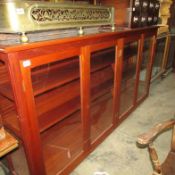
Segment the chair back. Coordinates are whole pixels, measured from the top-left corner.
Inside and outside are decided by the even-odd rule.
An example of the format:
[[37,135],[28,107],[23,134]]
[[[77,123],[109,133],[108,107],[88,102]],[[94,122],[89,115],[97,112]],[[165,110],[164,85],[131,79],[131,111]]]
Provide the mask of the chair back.
[[173,128],[172,139],[172,151],[175,152],[175,124]]

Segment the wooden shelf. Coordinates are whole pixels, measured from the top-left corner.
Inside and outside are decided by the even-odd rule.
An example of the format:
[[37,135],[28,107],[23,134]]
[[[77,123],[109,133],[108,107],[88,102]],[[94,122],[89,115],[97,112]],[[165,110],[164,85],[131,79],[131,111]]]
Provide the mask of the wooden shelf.
[[[62,120],[66,117],[79,110],[80,108],[80,82],[79,80],[75,80],[62,86],[47,92],[35,97],[36,109],[38,109],[37,111],[40,130],[41,133],[58,122]],[[91,74],[91,100],[95,100],[98,97],[106,93],[107,92],[111,92],[112,87],[113,83],[113,71],[111,66],[108,66],[103,69],[101,69]],[[7,107],[2,109],[6,112],[3,114],[4,122],[5,126],[12,130],[19,136],[20,131],[18,123],[18,120],[13,102],[6,98],[2,96],[1,96],[0,100],[3,105]]]
[[76,59],[71,59],[67,61],[57,62],[57,65],[56,63],[43,66],[40,69],[36,66],[36,68],[32,70],[32,83],[34,91],[34,94],[35,96],[45,92],[45,91],[53,89],[53,88],[58,87],[66,83],[79,78],[79,63],[78,58],[74,58]]
[[[77,80],[56,89],[40,96],[36,97],[36,109],[38,109],[39,123],[40,127],[40,131],[42,132],[49,127],[53,125],[61,120],[66,117],[80,109],[80,82]],[[91,100],[93,100],[107,92],[111,91],[113,82],[113,73],[112,68],[113,67],[109,66],[108,67],[93,73],[91,76]]]
[[[62,66],[59,65],[59,68],[56,66],[52,69],[49,70],[49,74],[46,73],[45,77],[44,75],[44,80],[42,83],[42,79],[36,83],[33,84],[34,94],[34,95],[38,95],[48,90],[50,90],[56,87],[58,87],[69,82],[74,80],[79,79],[80,75],[79,70],[79,59],[77,58],[78,59],[71,60],[68,62],[64,62]],[[91,59],[91,73],[92,73],[112,64],[113,63],[114,63],[115,58],[113,52],[110,51],[112,50],[107,50],[100,53],[94,54],[92,54]],[[38,77],[43,76],[43,71],[42,74],[37,74]]]
[[9,82],[7,82],[5,83],[0,85],[0,94],[4,96],[13,101],[15,100],[13,100],[14,96],[13,98],[13,93],[11,92],[13,92]]
[[13,99],[12,89],[11,88],[10,83],[7,67],[4,62],[0,61],[0,94],[1,94],[5,96],[10,99]]
[[20,137],[20,131],[19,127],[18,118],[15,108],[14,103],[5,97],[4,98],[1,94],[0,97],[1,110],[0,112],[2,117],[4,126],[8,128],[13,131],[16,135]]
[[[73,60],[69,58],[69,61],[58,62],[58,64],[54,63],[49,65],[50,66],[42,66],[38,68],[33,69],[32,74],[33,89],[34,93],[35,96],[40,94],[57,87],[62,86],[62,85],[74,80],[79,79],[80,75],[79,70],[79,62],[78,58],[74,58]],[[92,73],[112,64],[113,64],[115,59],[113,50],[109,49],[101,52],[92,54],[91,63],[91,73]],[[7,97],[8,98],[13,101],[13,96],[11,86],[9,82],[5,82],[5,83],[0,85],[0,93]]]

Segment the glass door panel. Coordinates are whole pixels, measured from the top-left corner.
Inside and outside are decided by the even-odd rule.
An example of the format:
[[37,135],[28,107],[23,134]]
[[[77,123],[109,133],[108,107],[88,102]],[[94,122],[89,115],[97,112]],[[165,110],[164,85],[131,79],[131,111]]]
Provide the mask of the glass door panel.
[[166,36],[162,36],[164,37],[157,38],[157,41],[155,53],[155,57],[153,62],[152,73],[152,79],[156,77],[160,74],[161,74],[162,70],[163,59],[165,48],[166,40]]
[[142,59],[140,67],[140,73],[139,78],[138,91],[137,98],[138,100],[145,96],[147,92],[147,84],[148,68],[150,60],[151,53],[152,41],[153,41],[152,38],[147,38],[146,40],[145,38],[143,49]]
[[31,75],[32,77],[32,81],[35,98],[36,109],[38,116],[38,121],[41,134],[42,147],[43,151],[44,158],[46,170],[48,175],[54,175],[58,173],[68,164],[78,156],[83,150],[83,135],[81,118],[80,111],[80,79],[79,60],[79,56],[75,57],[69,58],[63,61],[59,61],[40,66],[32,69]]
[[90,107],[91,125],[91,139],[92,143],[103,133],[112,126],[112,122],[113,118],[112,113],[112,101],[113,97],[114,77],[114,73],[115,51],[115,47],[105,49],[101,50],[91,53],[91,83],[90,81],[91,87],[90,91],[91,95]]
[[135,92],[136,76],[136,71],[138,48],[138,43],[136,40],[135,42],[131,42],[125,45],[124,50],[123,58],[122,73],[122,78],[120,92],[120,100],[119,115],[120,117],[133,107],[134,103]]
[[173,66],[173,62],[175,58],[175,35],[171,34],[173,35],[170,35],[171,39],[170,37],[170,44],[168,56],[167,60],[166,69],[172,68]]

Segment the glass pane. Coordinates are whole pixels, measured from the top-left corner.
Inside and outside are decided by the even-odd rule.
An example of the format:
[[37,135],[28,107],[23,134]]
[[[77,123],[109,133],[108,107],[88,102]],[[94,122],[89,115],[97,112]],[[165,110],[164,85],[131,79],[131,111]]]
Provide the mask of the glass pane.
[[38,120],[41,134],[42,145],[44,158],[47,174],[54,175],[61,171],[64,167],[78,156],[82,151],[83,145],[82,128],[80,110],[80,86],[79,57],[73,57],[65,60],[52,63],[38,67],[32,69],[32,80],[35,97],[36,108],[38,116]]
[[151,50],[152,42],[152,38],[148,38],[146,39],[145,39],[143,48],[142,63],[141,61],[140,72],[139,78],[138,91],[137,98],[139,99],[145,96],[147,91],[147,80],[148,70],[148,66],[150,59]]
[[172,35],[170,41],[170,46],[169,50],[167,63],[166,68],[168,69],[172,67],[173,66],[173,62],[175,58],[175,35]]
[[152,78],[156,77],[157,75],[161,73],[162,70],[163,58],[165,47],[166,39],[166,35],[165,37],[159,38],[157,39],[157,43],[156,47],[155,56],[153,63],[152,74]]
[[115,49],[116,48],[113,47],[105,49],[95,52],[94,51],[91,55],[91,83],[90,81],[91,87],[91,108],[90,112],[91,120],[91,141],[93,142],[106,130],[111,127],[112,123],[112,100],[113,96],[112,96],[114,77],[114,73],[113,66],[115,59]]
[[133,107],[134,97],[135,88],[136,78],[136,70],[137,58],[138,46],[138,42],[133,42],[126,44],[124,50],[124,54],[123,63],[122,67],[123,67],[122,77],[120,97],[120,103],[119,116],[121,116]]

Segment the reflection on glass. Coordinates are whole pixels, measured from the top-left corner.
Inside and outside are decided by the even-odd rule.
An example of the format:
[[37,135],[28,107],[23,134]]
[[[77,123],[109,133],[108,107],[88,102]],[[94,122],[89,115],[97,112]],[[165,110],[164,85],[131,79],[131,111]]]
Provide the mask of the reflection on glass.
[[150,58],[151,50],[152,42],[152,38],[148,38],[146,39],[145,39],[143,48],[142,63],[141,61],[140,72],[139,79],[138,90],[137,99],[139,99],[146,95],[147,89],[147,79],[148,69],[148,65]]
[[122,76],[121,88],[120,97],[120,103],[119,116],[121,116],[125,113],[131,108],[133,107],[134,97],[135,88],[136,78],[136,70],[137,58],[138,46],[138,42],[132,42],[125,45],[124,51],[123,66],[122,64],[123,69]]
[[161,73],[162,69],[163,59],[165,47],[166,39],[166,35],[165,37],[159,38],[157,39],[157,43],[156,47],[155,56],[153,63],[152,74],[152,78],[156,77],[157,75]]
[[103,133],[112,126],[112,100],[113,96],[112,96],[114,77],[114,72],[113,67],[115,59],[115,48],[114,47],[110,48],[109,48],[95,52],[91,54],[91,106],[90,110],[91,122],[91,141],[93,142]]
[[74,159],[81,153],[83,148],[82,129],[80,110],[80,86],[79,57],[75,57],[73,58],[69,58],[64,61],[60,61],[37,67],[32,70],[32,80],[35,97],[36,111],[37,109],[39,127],[40,127],[42,145],[45,164],[46,170],[48,175],[54,175],[61,171],[64,167]]
[[168,56],[167,64],[166,65],[166,69],[168,69],[172,67],[174,59],[175,59],[175,46],[174,48],[175,44],[175,35],[172,35],[170,41],[170,46]]

